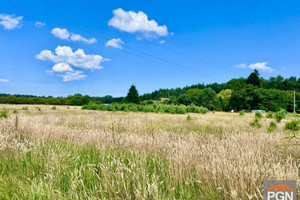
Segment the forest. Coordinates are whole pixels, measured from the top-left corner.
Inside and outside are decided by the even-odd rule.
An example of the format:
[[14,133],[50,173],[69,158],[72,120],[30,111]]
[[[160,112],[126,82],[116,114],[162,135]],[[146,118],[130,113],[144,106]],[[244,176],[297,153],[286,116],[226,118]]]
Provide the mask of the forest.
[[[300,109],[300,78],[294,77],[285,78],[281,76],[273,77],[266,79],[260,76],[259,71],[255,70],[246,78],[236,78],[232,79],[226,83],[201,84],[201,83],[181,88],[169,89],[160,89],[153,92],[140,95],[134,86],[130,88],[127,97],[113,97],[109,95],[102,97],[91,97],[87,95],[76,94],[66,97],[62,97],[23,95],[18,95],[0,94],[0,103],[9,104],[35,104],[58,105],[77,105],[79,106],[86,105],[91,102],[98,104],[124,103],[143,104],[157,104],[184,105],[186,106],[191,105],[199,106],[208,108],[209,110],[222,111],[228,111],[233,110],[237,111],[244,110],[249,111],[255,109],[259,109],[269,111],[278,111],[282,109],[290,112],[293,111],[294,101],[294,92],[295,90],[296,102],[296,109]],[[164,101],[159,100],[164,97]],[[133,95],[134,97],[129,97]]]

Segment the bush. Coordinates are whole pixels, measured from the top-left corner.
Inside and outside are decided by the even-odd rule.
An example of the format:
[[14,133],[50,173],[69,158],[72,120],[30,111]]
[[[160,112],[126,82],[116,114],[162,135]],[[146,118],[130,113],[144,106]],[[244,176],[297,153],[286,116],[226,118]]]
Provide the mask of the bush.
[[201,106],[202,107],[198,107],[198,105],[195,110],[195,113],[199,113],[204,114],[208,113],[210,111],[206,108]]
[[90,102],[86,105],[82,106],[82,109],[97,110],[98,108],[98,104],[97,104],[93,102]]
[[291,121],[286,123],[285,126],[285,130],[290,131],[290,135],[288,135],[282,143],[282,144],[286,144],[291,141],[293,140],[297,141],[291,144],[293,144],[299,146],[300,146],[300,143],[297,143],[300,142],[299,134],[300,128],[300,121],[299,119],[295,119]]
[[90,102],[87,104],[82,106],[82,109],[94,110],[113,111],[126,111],[126,112],[130,111],[135,112],[139,111],[144,112],[149,112],[177,114],[184,114],[188,112],[205,114],[210,111],[208,109],[204,107],[200,107],[193,105],[186,106],[184,105],[178,105],[170,104],[172,105],[164,104],[158,104],[160,105],[152,104],[138,104],[118,103],[113,103],[106,106],[103,104],[98,104],[94,102]]
[[22,110],[28,110],[28,109],[27,105],[26,107],[23,107]]
[[50,109],[55,110],[56,110],[56,106],[54,106]]
[[259,120],[260,119],[256,118],[248,124],[252,127],[254,127],[261,128],[262,126],[262,125]]
[[166,113],[168,113],[175,114],[176,112],[175,108],[176,109],[177,108],[173,105],[163,105],[163,108]]
[[151,105],[155,103],[151,100],[146,100],[148,101],[144,101],[140,104],[145,105]]
[[153,105],[144,105],[146,106],[141,106],[142,110],[140,111],[147,112],[155,112],[155,109]]
[[298,131],[300,130],[300,120],[298,119],[294,119],[296,120],[293,120],[289,122],[288,121],[285,125],[285,130]]
[[176,106],[175,109],[175,113],[178,114],[185,114],[186,112],[186,106],[182,105],[178,106]]
[[13,114],[18,114],[18,110],[17,109],[13,109]]
[[268,132],[273,132],[277,127],[276,123],[272,121],[271,123],[270,121],[269,127],[267,129]]
[[[134,112],[139,111],[138,108],[137,104],[126,104],[124,110],[126,112],[133,111]],[[112,111],[111,109],[110,111]]]
[[9,110],[5,108],[2,108],[0,111],[0,119],[3,118],[8,118],[9,116]]
[[188,105],[186,109],[188,111],[186,112],[195,113],[197,106],[196,105],[192,103],[193,104]]
[[188,121],[192,120],[191,116],[189,114],[186,119]]
[[262,118],[263,116],[261,112],[256,112],[255,115],[256,118]]
[[266,118],[273,118],[274,113],[272,112],[267,112],[266,114]]
[[276,112],[274,116],[277,122],[280,123],[282,119],[284,119],[286,115],[286,112],[284,110],[280,110],[282,111]]
[[245,115],[245,112],[244,111],[240,111],[239,114],[241,116]]

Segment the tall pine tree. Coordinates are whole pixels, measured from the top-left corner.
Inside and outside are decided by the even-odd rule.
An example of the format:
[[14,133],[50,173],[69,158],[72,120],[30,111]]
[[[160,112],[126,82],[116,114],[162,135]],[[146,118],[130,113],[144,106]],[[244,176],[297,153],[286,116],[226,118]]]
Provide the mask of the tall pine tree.
[[249,76],[247,80],[247,84],[250,84],[254,86],[260,86],[259,73],[257,69],[255,69],[254,72],[252,72]]
[[135,86],[133,85],[132,85],[129,90],[128,95],[127,93],[126,99],[128,103],[132,103],[136,104],[140,103],[139,96],[138,92]]

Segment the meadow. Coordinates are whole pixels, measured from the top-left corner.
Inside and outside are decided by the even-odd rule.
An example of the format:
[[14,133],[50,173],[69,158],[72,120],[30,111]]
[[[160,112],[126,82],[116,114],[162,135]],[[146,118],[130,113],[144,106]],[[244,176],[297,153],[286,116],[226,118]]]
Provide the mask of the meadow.
[[254,114],[248,113],[241,115],[237,113],[211,112],[204,114],[193,113],[177,114],[84,110],[80,107],[70,106],[22,105],[0,105],[0,108],[9,108],[9,117],[0,119],[0,199],[263,199],[263,180],[297,180],[299,192],[300,147],[289,145],[280,145],[285,136],[284,124],[296,117],[290,116],[282,120],[272,132],[267,131],[269,123],[276,120],[263,116],[260,120],[262,127],[248,126],[254,118]]

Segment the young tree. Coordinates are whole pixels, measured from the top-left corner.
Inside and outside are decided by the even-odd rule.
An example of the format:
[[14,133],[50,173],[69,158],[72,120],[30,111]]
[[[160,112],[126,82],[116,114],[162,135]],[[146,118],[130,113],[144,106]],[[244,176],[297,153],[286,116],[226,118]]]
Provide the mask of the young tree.
[[139,97],[138,91],[137,90],[135,86],[133,84],[130,88],[128,93],[126,97],[127,102],[130,103],[138,104],[140,102]]
[[229,106],[229,101],[231,97],[233,90],[229,89],[224,89],[226,90],[222,90],[217,96],[217,97],[222,99],[223,107],[223,109],[227,110],[228,104]]
[[250,84],[254,86],[260,86],[259,74],[258,70],[255,69],[254,72],[252,72],[249,76],[247,80],[247,84]]

